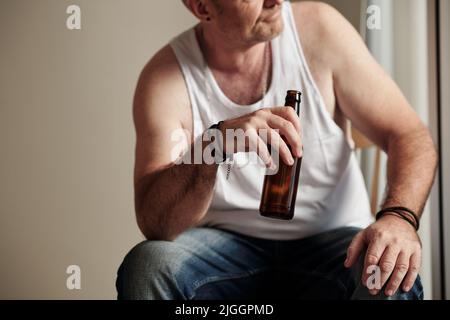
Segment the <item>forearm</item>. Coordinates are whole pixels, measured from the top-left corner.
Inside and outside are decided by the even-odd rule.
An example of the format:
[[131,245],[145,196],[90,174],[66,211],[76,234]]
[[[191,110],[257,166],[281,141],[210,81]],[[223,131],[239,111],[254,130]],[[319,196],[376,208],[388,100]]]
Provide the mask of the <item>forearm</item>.
[[387,189],[386,198],[383,205],[383,208],[394,206],[405,206],[417,213],[420,217],[422,213],[430,192],[435,177],[438,159],[434,144],[427,129],[400,137],[390,139],[388,146],[387,181]]
[[196,164],[180,164],[167,167],[144,178],[136,188],[136,211],[138,223],[141,230],[148,239],[157,240],[171,240],[184,231],[197,224],[205,215],[209,207],[212,197],[218,166],[216,165]]

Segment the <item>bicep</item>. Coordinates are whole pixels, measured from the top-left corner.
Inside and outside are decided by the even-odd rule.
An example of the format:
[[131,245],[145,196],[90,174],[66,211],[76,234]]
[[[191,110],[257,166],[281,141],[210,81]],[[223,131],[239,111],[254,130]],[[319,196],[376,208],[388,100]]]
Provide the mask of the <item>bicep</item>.
[[183,129],[181,125],[177,120],[172,118],[163,120],[158,116],[152,118],[149,114],[145,116],[145,120],[140,120],[142,124],[140,125],[136,125],[136,138],[135,161],[135,182],[146,175],[160,169],[170,165],[175,161],[177,156],[174,156],[174,151],[177,147],[177,141],[175,140],[177,132],[183,132]]
[[184,124],[188,122],[190,114],[189,110],[187,93],[182,75],[177,72],[170,72],[170,67],[159,70],[144,71],[139,80],[136,90],[133,108],[133,115],[136,131],[135,170],[135,182],[146,175],[164,167],[171,165],[183,152],[181,145],[185,148],[191,139],[189,129]]

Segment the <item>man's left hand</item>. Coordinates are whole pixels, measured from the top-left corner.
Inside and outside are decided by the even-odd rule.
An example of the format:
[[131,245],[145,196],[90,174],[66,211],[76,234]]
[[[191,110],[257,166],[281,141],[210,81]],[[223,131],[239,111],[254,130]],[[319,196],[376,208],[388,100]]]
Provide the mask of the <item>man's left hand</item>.
[[381,284],[379,288],[370,290],[371,295],[377,295],[380,289],[387,283],[385,290],[386,296],[391,296],[395,294],[401,285],[404,292],[409,292],[413,286],[418,274],[421,263],[421,243],[418,234],[410,224],[398,217],[390,215],[385,215],[366,229],[357,234],[352,241],[347,251],[347,258],[344,265],[348,268],[355,264],[363,250],[367,248],[362,275],[363,286],[367,286],[367,280],[371,274],[366,273],[370,266],[379,266],[381,273]]

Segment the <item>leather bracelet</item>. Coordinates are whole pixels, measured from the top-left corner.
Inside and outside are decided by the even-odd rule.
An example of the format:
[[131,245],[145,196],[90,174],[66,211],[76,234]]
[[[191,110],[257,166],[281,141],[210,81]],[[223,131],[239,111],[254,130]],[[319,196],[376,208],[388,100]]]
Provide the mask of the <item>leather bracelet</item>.
[[403,211],[410,215],[414,220],[416,225],[416,230],[418,230],[420,226],[420,220],[417,214],[413,211],[405,207],[391,207],[392,210],[401,211]]
[[405,221],[409,224],[417,231],[416,226],[413,221],[412,221],[401,214],[397,211],[387,211],[389,212],[385,212],[378,218],[381,218],[385,216],[391,215],[404,220]]
[[[391,214],[395,214],[402,218],[409,223],[414,227],[416,231],[418,231],[420,226],[420,222],[418,216],[411,210],[405,207],[390,207],[380,210],[376,215],[376,220],[378,220],[386,214],[391,213]],[[414,221],[413,221],[407,217],[412,217]],[[407,214],[404,213],[406,212]]]

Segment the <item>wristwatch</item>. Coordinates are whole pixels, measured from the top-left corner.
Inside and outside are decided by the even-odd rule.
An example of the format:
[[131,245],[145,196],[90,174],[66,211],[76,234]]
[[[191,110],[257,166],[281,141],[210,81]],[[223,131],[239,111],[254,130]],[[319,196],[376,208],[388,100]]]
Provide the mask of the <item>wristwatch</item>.
[[[233,159],[233,154],[229,154],[223,153],[223,141],[227,138],[223,136],[222,139],[217,139],[217,138],[214,133],[217,133],[217,129],[220,133],[220,127],[223,123],[225,121],[221,121],[215,124],[214,124],[207,130],[209,137],[214,136],[214,142],[215,146],[212,151],[212,156],[215,160],[217,165],[218,164],[222,164],[228,162],[228,161]],[[210,133],[215,132],[212,134]]]

